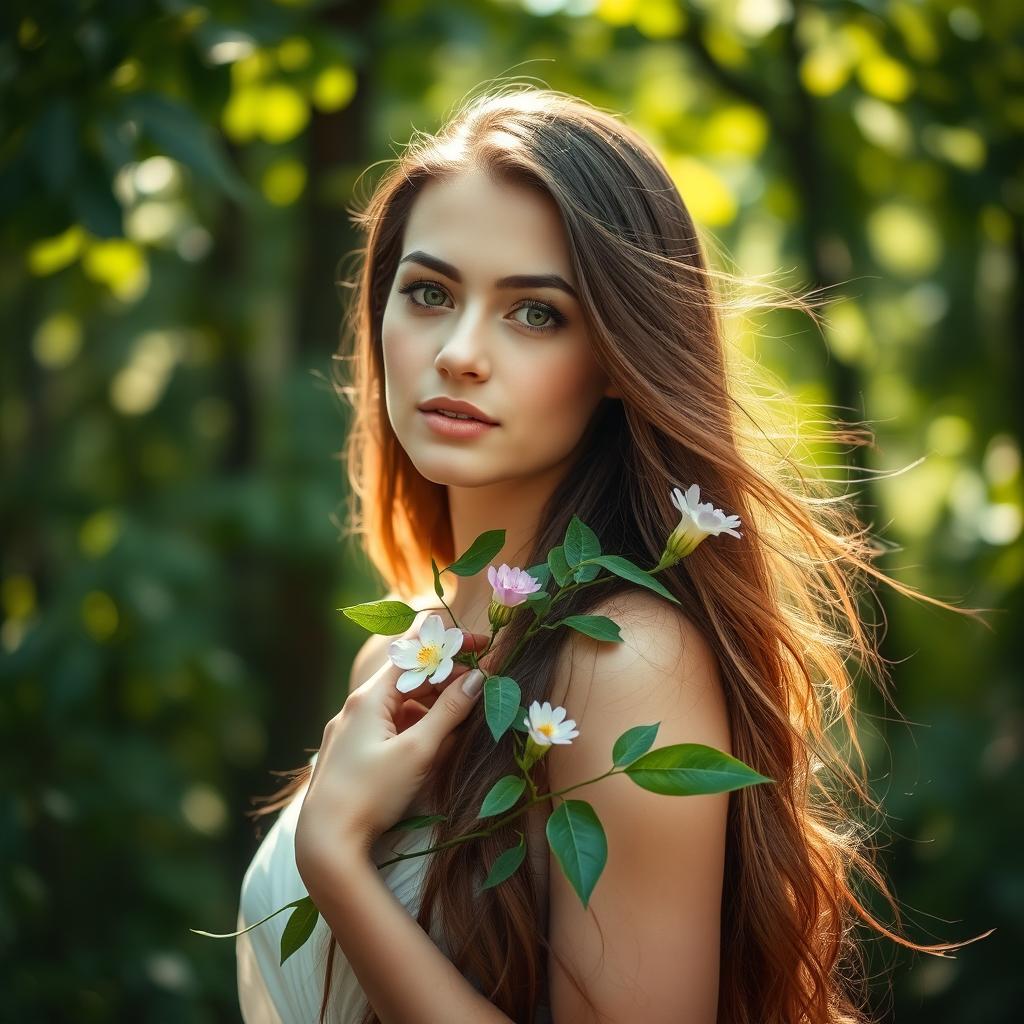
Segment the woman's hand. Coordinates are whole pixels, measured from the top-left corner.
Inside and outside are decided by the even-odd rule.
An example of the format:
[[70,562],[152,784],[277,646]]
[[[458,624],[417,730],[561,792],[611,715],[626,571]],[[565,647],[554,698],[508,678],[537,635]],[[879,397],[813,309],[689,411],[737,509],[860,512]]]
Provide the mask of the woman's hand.
[[[402,817],[426,781],[436,762],[443,762],[457,739],[457,728],[472,711],[481,691],[470,697],[462,690],[469,668],[456,663],[448,678],[439,684],[423,683],[418,689],[402,694],[395,685],[403,670],[388,661],[362,685],[350,693],[341,711],[327,723],[309,786],[300,811],[295,838],[296,866],[310,890],[308,875],[315,875],[323,864],[337,864],[339,854],[367,855],[374,840]],[[484,650],[489,637],[466,632],[461,652]]]

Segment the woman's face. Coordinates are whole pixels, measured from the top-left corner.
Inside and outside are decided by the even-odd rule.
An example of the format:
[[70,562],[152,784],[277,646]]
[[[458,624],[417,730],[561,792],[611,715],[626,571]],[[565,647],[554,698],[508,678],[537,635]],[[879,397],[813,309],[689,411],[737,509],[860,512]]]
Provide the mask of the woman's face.
[[[496,183],[474,170],[451,180],[428,182],[414,202],[405,229],[399,266],[386,304],[382,328],[387,410],[393,430],[419,472],[434,483],[476,486],[539,473],[556,466],[571,453],[603,395],[617,395],[594,360],[581,308],[571,292],[576,289],[561,221],[552,199],[525,187]],[[418,406],[437,395],[470,402],[498,424],[472,436],[450,436],[437,432]],[[502,282],[503,278],[548,277],[540,282]]]

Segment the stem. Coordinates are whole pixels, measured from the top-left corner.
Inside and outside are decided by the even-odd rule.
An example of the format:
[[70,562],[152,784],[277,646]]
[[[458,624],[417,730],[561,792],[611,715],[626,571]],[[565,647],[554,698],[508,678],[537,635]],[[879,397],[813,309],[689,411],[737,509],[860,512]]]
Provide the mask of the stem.
[[308,898],[307,896],[287,904],[279,908],[261,920],[239,931],[232,933],[220,934],[194,929],[188,929],[193,933],[209,937],[220,938],[227,938],[240,936],[246,932],[255,928],[264,923],[283,911],[297,906],[297,904]]
[[527,775],[527,780],[534,792],[534,796],[519,808],[510,812],[496,821],[488,828],[459,836],[433,847],[413,853],[398,854],[376,866],[382,868],[398,861],[422,856],[459,845],[471,839],[484,837],[490,835],[504,824],[520,816],[533,806],[545,800],[567,793],[615,774],[621,774],[625,769],[620,770],[613,766],[609,771],[590,780],[570,786],[560,790],[543,794],[537,794],[532,782]]

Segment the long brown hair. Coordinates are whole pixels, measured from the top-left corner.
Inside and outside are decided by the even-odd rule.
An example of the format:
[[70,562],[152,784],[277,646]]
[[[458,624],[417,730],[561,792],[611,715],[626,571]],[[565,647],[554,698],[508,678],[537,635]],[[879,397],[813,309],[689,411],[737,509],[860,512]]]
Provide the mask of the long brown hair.
[[[499,181],[536,188],[554,199],[562,218],[595,356],[623,398],[604,398],[579,445],[578,456],[546,508],[526,566],[542,561],[576,514],[596,532],[604,549],[653,566],[679,514],[669,501],[671,488],[699,481],[703,494],[743,520],[744,538],[732,545],[707,544],[660,577],[717,653],[729,708],[733,755],[778,782],[730,794],[721,940],[720,1024],[859,1024],[866,1021],[866,980],[855,930],[858,920],[906,948],[940,955],[965,943],[919,945],[898,933],[900,911],[876,865],[868,831],[850,802],[874,810],[854,716],[854,679],[864,673],[888,696],[887,668],[878,650],[878,629],[861,614],[861,601],[879,581],[908,596],[961,612],[885,575],[872,562],[884,549],[857,519],[851,495],[813,469],[813,447],[870,444],[870,430],[829,420],[788,424],[774,413],[788,406],[765,395],[753,367],[725,342],[731,276],[708,269],[696,228],[673,180],[649,144],[614,115],[566,93],[518,84],[485,91],[463,103],[435,136],[419,133],[388,167],[354,222],[367,233],[339,360],[352,370],[338,381],[354,412],[345,451],[350,483],[350,528],[387,584],[406,599],[432,589],[431,555],[441,567],[454,560],[446,488],[420,476],[390,428],[384,397],[381,327],[407,217],[423,184],[480,166]],[[455,965],[497,1006],[515,1021],[531,1021],[546,996],[546,938],[533,879],[527,870],[478,895],[474,890],[498,854],[518,842],[512,823],[491,837],[438,852],[428,860],[418,919],[425,929],[439,926]],[[431,785],[428,806],[446,816],[439,842],[476,829],[475,814],[490,786],[513,767],[510,732],[496,746],[482,716],[471,716],[450,765]],[[542,631],[511,667],[527,702],[550,695],[553,669],[567,631]],[[616,578],[572,595],[563,613],[582,613],[629,585]],[[767,285],[756,305],[801,309],[815,317],[816,300]],[[854,887],[863,880],[878,889],[894,912],[893,929],[871,916]],[[484,666],[493,671],[516,645],[529,617],[520,615],[501,633]],[[279,809],[308,781],[312,768],[305,766],[253,816]],[[331,938],[321,1021],[328,1003],[334,942]],[[368,1005],[363,1024],[378,1020]]]

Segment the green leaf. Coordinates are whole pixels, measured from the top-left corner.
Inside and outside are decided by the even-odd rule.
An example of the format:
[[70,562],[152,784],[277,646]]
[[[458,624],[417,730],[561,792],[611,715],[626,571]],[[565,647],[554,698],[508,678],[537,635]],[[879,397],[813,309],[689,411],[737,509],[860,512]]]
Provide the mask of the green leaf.
[[483,699],[487,723],[496,741],[506,732],[516,715],[521,704],[522,697],[519,685],[513,678],[505,676],[491,676],[485,681]]
[[550,569],[547,563],[543,562],[530,567],[526,571],[530,576],[538,580],[543,590],[546,587],[550,579]]
[[338,610],[368,631],[376,634],[393,635],[404,632],[411,627],[415,619],[416,611],[401,601],[387,600],[359,604],[342,608]]
[[725,792],[774,780],[760,774],[739,760],[724,752],[703,744],[688,743],[667,746],[650,751],[628,765],[625,771],[636,784],[650,791],[667,795],[699,795]]
[[447,820],[446,815],[416,815],[403,819],[386,831],[405,830],[410,831],[428,827],[440,822]]
[[566,800],[549,816],[546,826],[546,833],[549,845],[556,857],[563,872],[579,896],[585,909],[588,904],[589,898],[607,860],[607,840],[602,826],[593,808],[589,803],[579,800]]
[[599,540],[594,532],[581,520],[574,514],[568,526],[563,546],[563,550],[566,561],[569,566],[575,569],[583,560],[592,558],[601,554],[601,548]]
[[280,947],[281,965],[310,938],[315,927],[319,914],[310,897],[307,896],[295,902],[295,909],[290,916],[281,937]]
[[508,878],[517,870],[524,860],[526,849],[525,840],[521,839],[520,844],[507,850],[497,857],[485,881],[481,887],[481,891],[499,884]]
[[552,574],[559,586],[564,586],[571,576],[572,572],[566,561],[563,548],[559,546],[550,550],[547,557],[547,562]]
[[550,606],[552,598],[550,594],[542,591],[539,591],[528,597],[525,603],[537,618],[543,617],[547,612]]
[[642,725],[630,728],[617,739],[613,747],[612,757],[614,766],[621,767],[634,761],[649,750],[653,743],[661,723],[655,723],[650,725]]
[[491,562],[504,545],[506,533],[504,529],[486,531],[479,535],[466,552],[446,569],[464,577],[474,575]]
[[444,595],[443,587],[441,583],[439,570],[434,559],[431,557],[431,563],[434,581],[434,588],[435,592],[439,598],[443,599]]
[[676,604],[680,603],[657,579],[624,557],[615,555],[599,555],[588,562],[600,565],[622,578],[638,584],[655,592]]
[[578,567],[573,573],[573,581],[580,583],[589,582],[594,579],[600,574],[601,566],[596,564],[585,564]]
[[483,818],[499,814],[511,808],[519,799],[526,787],[526,781],[523,777],[514,775],[506,775],[500,779],[493,785],[482,803],[478,818]]
[[573,615],[561,620],[553,625],[566,625],[592,638],[603,641],[622,643],[623,639],[620,634],[618,624],[608,617],[597,615]]

